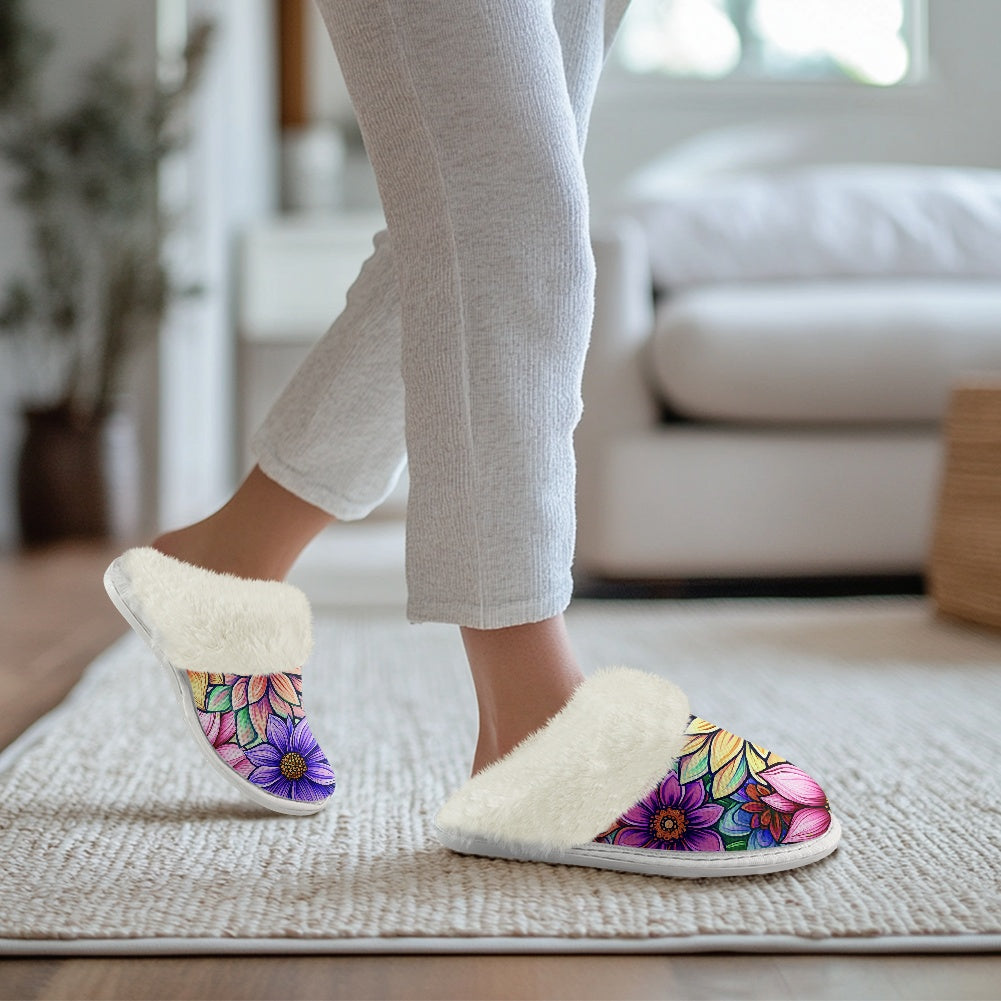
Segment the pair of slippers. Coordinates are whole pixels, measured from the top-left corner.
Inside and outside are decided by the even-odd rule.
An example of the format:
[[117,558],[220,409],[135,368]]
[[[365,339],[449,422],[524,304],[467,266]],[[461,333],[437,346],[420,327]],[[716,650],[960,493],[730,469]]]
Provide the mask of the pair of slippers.
[[[435,835],[444,846],[467,855],[575,865],[674,877],[730,876],[776,872],[813,863],[837,849],[841,831],[822,789],[809,775],[780,756],[690,713],[686,696],[676,686],[656,676],[626,668],[609,668],[587,679],[558,714],[499,761],[467,781],[439,810]],[[107,593],[124,618],[151,648],[169,676],[187,723],[207,765],[254,803],[282,814],[310,815],[324,808],[336,788],[334,769],[311,731],[302,700],[301,668],[312,650],[310,606],[304,592],[285,582],[243,579],[206,570],[145,547],[130,549],[112,562],[103,577]]]

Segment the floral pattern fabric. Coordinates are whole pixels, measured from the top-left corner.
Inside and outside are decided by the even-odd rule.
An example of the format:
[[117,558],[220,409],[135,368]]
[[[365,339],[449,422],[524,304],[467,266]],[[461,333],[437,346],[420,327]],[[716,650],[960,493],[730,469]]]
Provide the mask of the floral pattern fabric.
[[301,802],[319,802],[331,795],[336,787],[334,773],[310,728],[301,703],[301,674],[293,672],[258,675],[214,674],[187,672],[196,712],[204,734],[220,759],[241,776],[272,795]]
[[827,797],[813,778],[783,758],[698,717],[691,716],[686,731],[686,740],[674,768],[648,796],[625,812],[596,841],[642,848],[685,851],[746,851],[805,841],[821,836],[830,827],[831,815]]

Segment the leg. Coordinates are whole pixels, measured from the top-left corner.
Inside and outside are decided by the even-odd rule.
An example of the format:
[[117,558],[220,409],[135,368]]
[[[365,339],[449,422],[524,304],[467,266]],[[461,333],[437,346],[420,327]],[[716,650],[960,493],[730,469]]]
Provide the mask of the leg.
[[[461,5],[321,3],[380,181],[397,263],[404,331],[403,369],[407,390],[407,434],[412,474],[408,561],[411,618],[453,621],[463,626],[484,720],[476,765],[484,764],[558,710],[580,678],[559,617],[569,598],[573,529],[573,430],[579,414],[579,382],[590,319],[591,267],[580,147],[584,130],[568,93],[561,48],[549,4],[526,5],[505,19]],[[593,89],[597,69],[576,76]],[[589,52],[603,55],[603,34]]]
[[393,245],[401,299],[407,441],[412,483],[407,537],[411,619],[447,621],[478,629],[503,628],[559,615],[570,598],[574,497],[572,436],[580,411],[579,384],[590,321],[593,269],[588,238],[587,204],[577,127],[564,76],[563,56],[548,0],[525,3],[505,15],[466,3],[321,3],[375,168]]
[[[227,506],[199,523],[161,535],[155,542],[163,551],[207,567],[246,576],[284,578],[301,549],[335,517],[343,521],[364,517],[390,493],[407,459],[404,435],[404,386],[398,363],[402,353],[400,305],[393,252],[386,231],[375,236],[375,249],[349,292],[346,307],[293,376],[250,443],[258,464]],[[566,85],[576,122],[579,145],[583,148],[590,109],[602,62],[628,0],[581,4],[573,0],[556,0],[554,18],[562,49]]]
[[[506,754],[526,736],[539,728],[563,705],[583,678],[566,632],[564,618],[561,614],[538,622],[499,630],[481,630],[465,627],[461,631],[476,690],[479,713],[479,735],[472,769],[474,774]],[[567,89],[576,122],[579,150],[584,153],[591,107],[603,63],[629,0],[582,4],[574,0],[557,0],[553,9],[555,27],[560,40]]]
[[474,773],[504,756],[525,737],[539,728],[562,707],[583,678],[566,632],[563,616],[559,615],[542,621],[500,629],[484,630],[462,628],[461,632],[475,687],[479,713],[479,734],[472,767]]
[[207,569],[253,579],[283,580],[306,545],[334,519],[327,512],[296,495],[265,475],[256,465],[236,493],[219,511],[197,523],[159,536],[153,544],[160,552]]
[[403,385],[399,373],[400,315],[394,265],[386,232],[376,235],[374,250],[348,294],[346,308],[294,375],[251,442],[258,463],[226,506],[197,524],[163,534],[153,544],[162,552],[206,568],[247,577],[283,579],[306,544],[334,519],[359,519],[379,504],[393,488],[406,460],[403,433]]
[[[403,460],[403,388],[396,365],[400,350],[400,310],[390,249],[384,233],[348,299],[348,307],[298,372],[253,441],[259,464],[230,504],[198,526],[162,537],[157,543],[165,551],[204,565],[250,576],[283,576],[304,544],[330,520],[329,512],[344,518],[362,517],[390,490]],[[500,630],[463,629],[483,718],[477,768],[505,750],[556,710],[580,678],[563,626],[559,614],[537,622]],[[613,0],[604,11],[601,4],[556,3],[555,28],[560,37],[565,81],[579,149],[583,146],[590,106],[602,60],[625,3]],[[270,536],[234,553],[230,539],[247,539],[246,527],[268,523]],[[275,506],[284,506],[286,518],[279,516]],[[539,420],[529,405],[527,417]]]

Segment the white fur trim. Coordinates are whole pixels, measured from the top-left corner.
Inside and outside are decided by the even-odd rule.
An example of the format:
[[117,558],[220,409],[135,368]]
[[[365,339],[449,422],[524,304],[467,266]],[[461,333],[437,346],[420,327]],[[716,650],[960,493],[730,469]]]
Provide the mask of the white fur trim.
[[621,667],[604,669],[582,684],[561,712],[496,763],[474,776],[447,801],[437,816],[438,827],[458,834],[487,838],[504,845],[532,845],[551,850],[583,845],[607,829],[620,815],[644,797],[668,773],[684,743],[684,732],[689,716],[688,698],[676,685],[650,674]]
[[312,652],[311,610],[305,593],[287,582],[245,579],[200,568],[163,554],[149,546],[127,550],[109,568],[110,578],[129,608],[150,633],[152,641],[176,669],[213,673],[260,674],[299,670]]

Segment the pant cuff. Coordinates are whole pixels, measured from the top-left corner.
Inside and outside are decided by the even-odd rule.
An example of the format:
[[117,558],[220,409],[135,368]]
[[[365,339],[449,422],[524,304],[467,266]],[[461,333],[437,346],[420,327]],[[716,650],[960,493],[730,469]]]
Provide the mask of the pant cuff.
[[478,629],[497,629],[539,622],[563,613],[570,603],[572,591],[568,588],[566,593],[552,599],[520,602],[491,607],[428,602],[413,598],[408,598],[407,615],[410,622],[417,624],[427,622],[446,623]]
[[331,490],[288,464],[261,441],[255,438],[250,445],[256,462],[267,476],[286,489],[341,521],[359,520],[365,517],[388,497],[393,485],[381,496],[373,500],[357,501]]

